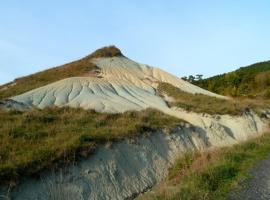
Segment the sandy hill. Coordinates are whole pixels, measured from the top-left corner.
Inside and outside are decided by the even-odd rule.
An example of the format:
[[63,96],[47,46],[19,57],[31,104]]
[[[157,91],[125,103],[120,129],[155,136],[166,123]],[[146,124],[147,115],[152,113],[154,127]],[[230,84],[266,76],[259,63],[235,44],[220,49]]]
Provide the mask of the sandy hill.
[[[134,198],[168,177],[169,171],[178,158],[183,156],[190,152],[203,151],[233,145],[253,137],[258,137],[268,128],[270,113],[267,105],[251,105],[249,101],[237,101],[208,91],[185,81],[160,69],[135,62],[124,56],[118,48],[112,46],[103,48],[79,60],[25,77],[17,79],[13,82],[0,87],[0,107],[24,109],[16,112],[8,109],[0,109],[0,190],[0,198],[20,200],[53,199],[65,199],[79,200],[83,199],[106,200],[114,199],[121,200]],[[10,188],[11,182],[14,186],[14,180],[22,180],[15,188]],[[27,175],[36,175],[32,177],[24,177]],[[36,107],[42,109],[26,109]]]
[[94,58],[119,56],[122,55],[120,50],[113,46],[106,47],[97,50],[91,54],[80,59],[63,65],[45,70],[31,75],[15,79],[14,81],[1,86],[0,87],[0,99],[2,99],[21,94],[28,91],[48,84],[66,78],[77,76],[82,76],[89,72],[93,74],[97,66],[90,62],[89,61]]
[[[156,94],[156,90],[160,82],[169,83],[185,92],[194,94],[198,93],[220,98],[224,97],[200,88],[189,83],[158,68],[152,67],[132,61],[123,55],[120,50],[115,47],[105,47],[82,59],[65,65],[20,79],[5,87],[11,91],[17,87],[19,88],[26,83],[29,88],[29,79],[38,86],[42,86],[18,95],[9,97],[9,99],[17,102],[26,106],[33,106],[41,108],[52,106],[62,106],[81,107],[87,109],[93,109],[100,112],[122,112],[130,110],[139,110],[151,107],[161,110],[167,109],[167,105],[163,98]],[[43,77],[41,82],[39,77]],[[34,85],[30,84],[31,88]]]

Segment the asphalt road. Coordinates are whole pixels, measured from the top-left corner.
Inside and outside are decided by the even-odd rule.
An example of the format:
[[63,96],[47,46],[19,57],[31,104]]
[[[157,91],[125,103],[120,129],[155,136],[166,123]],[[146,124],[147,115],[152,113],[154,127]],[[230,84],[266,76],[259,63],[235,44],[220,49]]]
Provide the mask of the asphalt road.
[[266,160],[261,161],[250,171],[252,178],[248,180],[243,182],[243,188],[238,192],[237,193],[232,195],[233,196],[228,199],[233,200],[270,200],[270,155],[269,155]]

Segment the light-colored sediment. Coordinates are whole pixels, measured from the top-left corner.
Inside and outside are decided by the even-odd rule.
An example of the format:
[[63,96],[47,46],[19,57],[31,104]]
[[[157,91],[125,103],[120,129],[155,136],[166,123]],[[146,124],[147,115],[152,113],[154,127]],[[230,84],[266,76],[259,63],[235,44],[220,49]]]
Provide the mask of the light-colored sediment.
[[21,95],[16,96],[11,99],[29,106],[35,106],[41,108],[52,106],[62,106],[81,107],[85,109],[93,109],[99,112],[122,112],[130,110],[140,110],[151,107],[161,110],[167,107],[163,99],[156,95],[156,87],[158,86],[158,82],[166,82],[170,83],[184,91],[191,93],[198,93],[221,98],[225,98],[225,97],[212,93],[193,85],[157,68],[150,67],[145,65],[139,64],[124,57],[114,57],[112,58],[104,58],[96,59],[93,61],[101,70],[99,76],[103,78],[91,77],[75,77],[66,79],[32,90]]
[[11,194],[12,199],[19,200],[29,199],[30,200],[38,199],[47,200],[51,199],[80,200],[132,199],[142,192],[147,190],[165,178],[168,174],[168,169],[174,162],[180,156],[189,151],[206,149],[232,145],[240,142],[252,137],[258,137],[264,130],[267,123],[251,112],[245,113],[242,117],[219,116],[212,116],[200,114],[182,112],[175,110],[174,113],[181,113],[182,117],[188,119],[189,117],[196,118],[196,125],[192,125],[187,123],[180,125],[170,133],[163,130],[157,131],[153,133],[145,133],[134,139],[128,139],[99,147],[96,152],[87,159],[80,161],[77,165],[66,168],[65,171],[54,172],[43,172],[40,179],[28,179],[23,181]]
[[[53,199],[78,200],[106,200],[112,199],[119,200],[132,198],[163,180],[167,176],[169,168],[184,152],[229,146],[259,135],[263,133],[267,125],[265,121],[252,112],[246,112],[241,116],[215,115],[217,116],[187,112],[178,108],[169,108],[164,100],[155,93],[159,82],[167,82],[189,93],[199,93],[220,98],[227,98],[202,89],[159,69],[136,63],[124,57],[97,58],[93,61],[100,69],[99,77],[76,77],[62,80],[11,98],[17,104],[42,108],[49,106],[62,106],[81,107],[87,109],[93,109],[99,112],[122,112],[130,110],[141,110],[151,107],[173,116],[183,119],[188,122],[177,127],[172,133],[168,133],[164,130],[160,130],[153,133],[144,133],[136,138],[115,142],[111,145],[100,146],[89,158],[82,160],[76,165],[67,167],[65,170],[56,172],[43,172],[40,179],[27,178],[11,192],[10,196],[16,200],[35,199],[49,200]],[[2,187],[1,195],[6,193]]]

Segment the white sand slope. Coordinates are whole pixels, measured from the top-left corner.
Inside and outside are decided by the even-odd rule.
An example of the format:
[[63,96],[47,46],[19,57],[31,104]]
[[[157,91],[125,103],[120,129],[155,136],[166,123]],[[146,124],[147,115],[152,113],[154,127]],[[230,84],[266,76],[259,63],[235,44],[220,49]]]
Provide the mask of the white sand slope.
[[94,78],[90,77],[80,77],[76,78],[69,78],[31,91],[13,98],[15,101],[22,102],[28,105],[33,105],[42,108],[49,106],[62,106],[81,107],[87,109],[94,109],[100,112],[123,112],[129,110],[139,110],[144,109],[150,106],[155,107],[162,107],[166,106],[165,102],[159,97],[155,95],[155,91],[150,87],[147,89],[143,89],[133,84],[131,84],[126,81],[120,81],[116,79],[112,80]]
[[168,109],[164,100],[156,95],[156,87],[158,86],[158,82],[167,82],[187,92],[194,93],[199,93],[220,98],[226,98],[202,89],[159,69],[136,63],[125,57],[113,57],[111,58],[101,58],[91,61],[101,69],[100,78],[94,77],[77,77],[65,79],[25,93],[21,95],[16,96],[11,99],[29,106],[36,106],[40,108],[51,106],[62,106],[81,107],[85,109],[93,109],[99,112],[122,112],[130,110],[140,110],[151,107],[161,110],[166,110]]
[[193,93],[193,94],[198,93],[207,95],[221,98],[225,98],[224,96],[218,95],[203,89],[181,79],[160,69],[137,63],[131,60],[124,57],[114,57],[112,58],[105,58],[97,59],[93,61],[98,67],[102,69],[102,73],[103,77],[116,78],[120,80],[125,80],[134,84],[140,87],[145,88],[147,84],[147,86],[156,87],[158,82],[164,82],[169,83],[177,87],[186,92]]

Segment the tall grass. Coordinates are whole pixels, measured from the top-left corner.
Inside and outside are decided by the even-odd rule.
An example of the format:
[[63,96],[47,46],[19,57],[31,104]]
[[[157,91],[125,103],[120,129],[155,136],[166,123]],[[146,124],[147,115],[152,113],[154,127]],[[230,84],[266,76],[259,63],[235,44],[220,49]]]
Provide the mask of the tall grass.
[[249,169],[253,167],[258,161],[266,158],[270,152],[270,134],[266,134],[259,138],[253,139],[245,143],[213,151],[202,153],[196,153],[188,155],[178,160],[170,170],[169,179],[163,183],[160,187],[152,192],[141,197],[140,200],[160,199],[165,200],[214,200],[218,199],[220,200],[225,199],[234,194],[231,192],[239,189],[243,180],[249,178]]
[[241,115],[242,113],[251,109],[256,110],[261,110],[259,109],[270,107],[269,101],[265,100],[260,100],[262,101],[257,100],[241,99],[229,99],[231,100],[222,99],[201,94],[193,94],[185,92],[178,88],[168,83],[160,83],[158,87],[158,93],[162,95],[164,93],[171,97],[175,100],[173,102],[169,102],[170,106],[180,107],[188,111],[198,112],[199,113],[218,114]]
[[49,108],[42,110],[34,109],[23,112],[19,111],[6,111],[0,110],[0,182],[7,180],[15,179],[21,175],[33,174],[44,168],[54,167],[55,163],[65,163],[74,162],[76,156],[87,156],[97,145],[108,141],[117,140],[122,138],[131,137],[143,132],[168,127],[172,127],[178,124],[180,120],[176,118],[168,116],[160,112],[150,109],[139,112],[127,112],[120,114],[104,114],[93,111],[87,111],[82,109],[66,108]]

